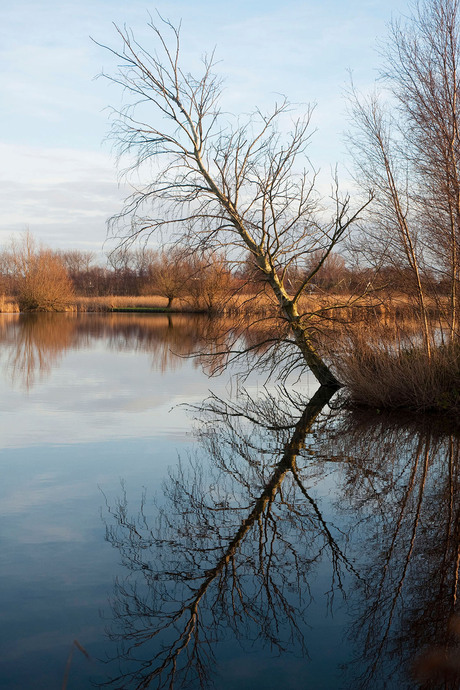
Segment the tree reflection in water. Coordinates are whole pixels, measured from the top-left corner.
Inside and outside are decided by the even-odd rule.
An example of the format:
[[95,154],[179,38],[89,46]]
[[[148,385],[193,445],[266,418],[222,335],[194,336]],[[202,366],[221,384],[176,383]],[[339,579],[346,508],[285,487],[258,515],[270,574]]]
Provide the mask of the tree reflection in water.
[[[204,686],[211,678],[214,645],[230,634],[247,644],[257,636],[278,652],[308,654],[303,632],[309,619],[310,587],[317,575],[316,566],[327,558],[330,563],[329,605],[333,608],[336,591],[346,595],[350,623],[348,633],[355,655],[343,669],[343,688],[459,688],[460,682],[458,583],[460,556],[460,494],[459,437],[433,420],[424,420],[423,427],[403,420],[358,418],[341,413],[324,414],[331,393],[320,389],[301,413],[298,400],[288,395],[267,396],[255,403],[247,394],[237,406],[211,397],[200,412],[199,440],[206,450],[209,464],[193,458],[181,463],[166,483],[153,523],[147,517],[145,500],[136,518],[130,518],[126,494],[109,514],[106,538],[118,549],[129,575],[116,583],[110,634],[117,643],[122,673],[107,684],[128,688]],[[335,480],[335,519],[325,519],[321,500],[314,497],[316,483],[326,476]]]
[[0,334],[0,341],[7,354],[7,365],[11,380],[27,390],[31,389],[38,381],[48,376],[52,369],[59,361],[65,351],[71,347],[75,331],[75,320],[65,318],[60,320],[58,329],[56,327],[55,314],[16,314],[4,322]]
[[229,347],[239,341],[243,349],[263,351],[264,333],[256,328],[249,332],[243,322],[230,318],[210,318],[205,315],[96,313],[87,314],[71,313],[61,314],[37,313],[9,315],[0,322],[0,343],[7,359],[6,363],[11,380],[27,390],[46,377],[70,348],[83,349],[91,345],[93,341],[103,339],[111,350],[120,351],[144,352],[151,355],[153,367],[163,372],[180,368],[184,362],[184,358],[193,357],[197,366],[202,366],[210,373],[221,370],[233,355]]
[[160,504],[154,527],[147,521],[144,502],[136,518],[130,518],[126,496],[110,512],[112,519],[107,526],[107,538],[118,550],[130,575],[116,583],[112,606],[114,617],[111,629],[111,637],[118,642],[120,659],[130,662],[123,673],[112,681],[113,686],[138,688],[172,686],[175,680],[179,687],[206,685],[214,667],[213,646],[232,632],[236,639],[253,640],[256,636],[279,652],[294,651],[307,655],[303,633],[309,598],[309,579],[316,564],[328,552],[331,564],[330,597],[343,587],[342,576],[344,569],[356,573],[339,542],[343,538],[338,530],[326,523],[319,506],[310,493],[298,460],[300,453],[308,453],[304,441],[333,393],[330,389],[320,389],[301,413],[293,398],[277,399],[268,395],[256,404],[247,395],[241,404],[234,406],[212,397],[201,411],[200,439],[212,461],[205,471],[200,461],[192,458],[171,475],[164,487],[164,503]]
[[359,651],[348,669],[352,679],[349,687],[397,687],[460,688],[460,667],[458,585],[460,554],[460,492],[459,437],[438,420],[430,419],[406,421],[389,417],[376,422],[374,418],[354,419],[342,425],[323,446],[324,458],[328,457],[331,448],[341,457],[346,458],[345,479],[337,503],[360,516],[363,522],[354,539],[362,580],[356,582],[357,593],[353,614],[355,621],[350,632]]

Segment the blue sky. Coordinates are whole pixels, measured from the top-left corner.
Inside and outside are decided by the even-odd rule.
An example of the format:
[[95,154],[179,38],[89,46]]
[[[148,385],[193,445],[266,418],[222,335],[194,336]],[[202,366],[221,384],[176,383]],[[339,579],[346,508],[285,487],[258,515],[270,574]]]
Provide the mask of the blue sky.
[[327,173],[338,162],[342,177],[346,180],[346,159],[342,137],[347,125],[343,95],[350,69],[358,86],[365,91],[372,88],[379,62],[377,39],[384,39],[389,19],[407,11],[407,0],[357,0],[251,1],[221,2],[176,0],[150,5],[138,0],[123,3],[106,0],[59,1],[52,0],[18,0],[14,3],[3,3],[0,12],[0,85],[2,96],[0,115],[0,244],[6,244],[10,236],[28,228],[38,239],[55,248],[81,248],[100,252],[106,236],[106,219],[121,208],[124,190],[118,186],[115,160],[107,141],[108,117],[106,106],[120,104],[121,93],[106,81],[93,79],[103,69],[110,72],[114,65],[112,57],[89,39],[119,47],[112,23],[131,26],[140,42],[151,40],[145,24],[149,13],[157,10],[175,24],[182,19],[182,53],[192,72],[203,53],[216,48],[220,71],[225,78],[225,107],[233,112],[250,112],[256,106],[268,109],[280,92],[296,103],[317,103],[313,122],[317,130],[309,153],[315,165]]

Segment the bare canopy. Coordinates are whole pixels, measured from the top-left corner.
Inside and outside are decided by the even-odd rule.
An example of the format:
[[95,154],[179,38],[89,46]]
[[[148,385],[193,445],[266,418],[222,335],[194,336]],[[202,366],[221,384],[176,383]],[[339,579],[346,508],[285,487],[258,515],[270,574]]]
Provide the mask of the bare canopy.
[[[164,19],[162,32],[150,19],[154,45],[152,53],[138,43],[129,29],[116,28],[122,43],[120,51],[104,46],[119,59],[117,73],[106,77],[123,88],[127,105],[114,111],[112,135],[117,145],[120,158],[130,160],[126,173],[136,172],[137,183],[122,212],[111,221],[122,242],[141,236],[147,239],[152,233],[169,231],[168,236],[184,242],[193,249],[223,250],[237,261],[250,254],[252,262],[267,283],[305,361],[321,384],[337,386],[338,381],[317,351],[308,328],[308,314],[301,314],[299,300],[328,256],[347,231],[361,209],[351,212],[348,195],[342,198],[334,184],[332,217],[325,221],[325,211],[315,187],[316,173],[302,168],[308,162],[305,153],[310,137],[311,108],[302,118],[292,120],[290,104],[285,100],[276,104],[267,116],[258,110],[244,120],[233,118],[219,108],[223,82],[214,73],[213,55],[204,58],[202,73],[194,78],[180,63],[180,30]],[[308,260],[314,252],[317,260],[293,291],[288,290],[287,275],[291,267],[312,264]],[[289,132],[284,133],[286,121],[289,120]]]

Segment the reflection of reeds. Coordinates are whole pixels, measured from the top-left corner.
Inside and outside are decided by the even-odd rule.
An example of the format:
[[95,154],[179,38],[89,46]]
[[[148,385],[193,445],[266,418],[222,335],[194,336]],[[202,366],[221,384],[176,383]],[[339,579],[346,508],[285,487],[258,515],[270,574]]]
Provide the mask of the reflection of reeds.
[[[358,567],[362,579],[355,581],[354,610],[358,613],[349,631],[349,637],[355,644],[354,658],[344,667],[346,686],[362,690],[376,687],[459,688],[460,684],[458,604],[460,537],[460,441],[457,422],[433,415],[408,415],[354,411],[335,418],[335,425],[317,436],[315,448],[318,471],[329,477],[331,462],[338,463],[342,474],[335,505],[342,515],[356,515],[359,523],[354,539],[359,554]],[[411,670],[417,679],[410,683],[408,676]]]
[[87,660],[90,660],[90,656],[81,644],[76,640],[74,640],[67,660],[64,674],[62,686],[62,690],[67,690],[68,681],[69,679],[70,671],[73,655],[76,647],[79,651],[83,654]]

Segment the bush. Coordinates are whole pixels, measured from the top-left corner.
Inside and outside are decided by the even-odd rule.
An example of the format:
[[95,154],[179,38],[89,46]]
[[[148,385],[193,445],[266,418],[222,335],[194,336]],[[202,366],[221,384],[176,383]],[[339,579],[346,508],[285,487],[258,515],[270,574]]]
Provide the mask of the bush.
[[15,294],[21,311],[63,311],[68,309],[74,299],[74,293],[71,281],[61,258],[51,250],[39,247],[28,232],[19,242],[13,242],[10,254],[10,262]]

